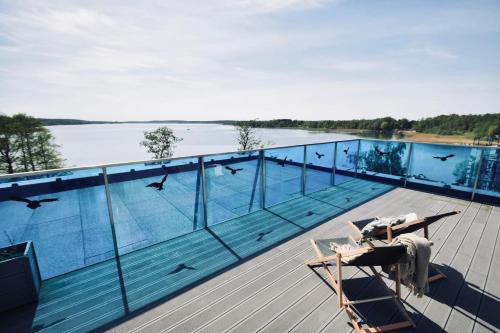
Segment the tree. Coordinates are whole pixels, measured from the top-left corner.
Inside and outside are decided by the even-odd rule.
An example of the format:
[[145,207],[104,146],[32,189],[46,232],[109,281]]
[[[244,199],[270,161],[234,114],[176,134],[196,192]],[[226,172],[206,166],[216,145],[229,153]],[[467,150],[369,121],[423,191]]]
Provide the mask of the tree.
[[237,140],[239,145],[238,150],[250,150],[258,148],[262,145],[262,140],[257,136],[255,127],[253,126],[253,122],[248,122],[242,123],[236,126],[237,134]]
[[178,137],[174,135],[173,131],[169,127],[165,126],[157,129],[153,131],[144,131],[144,141],[139,143],[146,148],[149,153],[152,153],[155,159],[159,159],[171,157],[173,153],[176,143],[184,139]]
[[16,150],[15,152],[14,146],[15,134],[13,128],[13,122],[11,118],[4,115],[0,115],[0,172],[14,173],[14,165],[17,159]]
[[48,129],[44,127],[39,119],[23,114],[17,114],[11,117],[0,114],[0,171],[4,171],[8,173],[12,173],[20,171],[32,171],[62,167],[62,160],[57,149],[59,146],[54,143],[54,138]]
[[60,146],[54,143],[54,138],[49,130],[45,128],[43,128],[35,134],[34,139],[34,156],[36,163],[38,167],[45,170],[50,169],[58,168],[62,166],[62,160],[58,151],[57,150]]

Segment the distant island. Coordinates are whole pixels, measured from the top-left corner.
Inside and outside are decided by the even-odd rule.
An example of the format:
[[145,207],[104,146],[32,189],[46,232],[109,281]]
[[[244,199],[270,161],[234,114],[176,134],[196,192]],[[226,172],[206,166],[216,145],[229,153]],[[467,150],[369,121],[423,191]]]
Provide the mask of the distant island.
[[405,118],[397,119],[390,117],[385,117],[373,119],[341,120],[316,120],[318,121],[285,119],[263,120],[214,120],[208,121],[174,120],[126,121],[94,121],[74,119],[58,119],[40,118],[44,126],[102,124],[158,123],[171,124],[212,124],[235,125],[245,125],[257,128],[289,128],[311,130],[328,130],[362,135],[371,132],[395,134],[400,134],[406,139],[414,141],[449,143],[478,144],[484,143],[488,145],[499,144],[500,136],[500,113],[491,113],[478,115],[461,115],[453,114],[424,118],[417,120],[409,120]]

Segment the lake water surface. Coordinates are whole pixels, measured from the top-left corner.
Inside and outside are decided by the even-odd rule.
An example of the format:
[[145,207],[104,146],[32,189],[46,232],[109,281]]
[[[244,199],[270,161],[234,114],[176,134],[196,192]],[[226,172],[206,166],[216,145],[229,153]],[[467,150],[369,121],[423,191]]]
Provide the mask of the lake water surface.
[[[152,156],[139,144],[143,139],[143,131],[150,131],[164,125],[170,127],[176,135],[184,140],[178,143],[174,153],[175,157],[234,151],[238,148],[235,128],[229,125],[209,124],[97,124],[95,125],[61,125],[48,127],[56,138],[56,143],[62,145],[60,149],[67,167],[92,165],[152,159]],[[273,146],[293,145],[350,139],[357,137],[349,134],[291,129],[257,129],[257,133],[264,142],[271,142]]]

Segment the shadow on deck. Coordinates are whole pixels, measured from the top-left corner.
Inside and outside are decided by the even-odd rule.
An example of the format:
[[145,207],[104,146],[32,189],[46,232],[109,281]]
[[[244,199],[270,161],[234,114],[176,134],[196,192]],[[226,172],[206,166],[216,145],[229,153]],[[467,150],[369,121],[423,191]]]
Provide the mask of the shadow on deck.
[[39,303],[0,314],[0,328],[2,332],[46,332],[103,330],[128,320],[151,308],[167,301],[173,297],[238,265],[341,214],[392,190],[393,186],[357,179],[294,199],[221,223],[139,250],[128,253],[120,256],[120,265],[113,259],[43,281]]

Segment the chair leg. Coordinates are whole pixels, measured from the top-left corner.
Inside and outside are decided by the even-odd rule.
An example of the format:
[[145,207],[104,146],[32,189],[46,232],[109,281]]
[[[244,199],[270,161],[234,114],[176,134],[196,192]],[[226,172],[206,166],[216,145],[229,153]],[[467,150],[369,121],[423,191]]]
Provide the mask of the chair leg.
[[387,227],[387,232],[386,230],[387,236],[387,240],[389,243],[392,242],[393,239],[392,228],[389,224]]
[[400,263],[396,264],[395,276],[396,282],[395,286],[396,290],[396,293],[398,297],[401,297],[401,280]]
[[338,295],[339,307],[343,308],[343,302],[342,275],[342,271],[341,266],[342,268],[341,258],[341,254],[337,253],[336,256],[336,261],[337,281],[337,286],[338,288],[337,293]]

